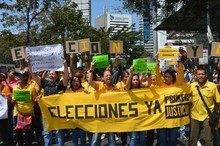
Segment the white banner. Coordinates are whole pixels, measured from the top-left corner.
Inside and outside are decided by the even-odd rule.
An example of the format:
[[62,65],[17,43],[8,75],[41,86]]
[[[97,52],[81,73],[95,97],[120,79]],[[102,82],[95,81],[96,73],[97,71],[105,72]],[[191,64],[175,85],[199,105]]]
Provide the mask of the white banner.
[[7,98],[4,96],[0,95],[0,120],[5,119],[9,118],[8,117],[8,109]]
[[57,44],[53,45],[48,45],[31,47],[27,47],[26,50],[27,55],[31,63],[32,69],[33,72],[46,71],[54,70],[55,71],[63,71],[63,65],[62,61],[63,53],[63,48],[61,44]]

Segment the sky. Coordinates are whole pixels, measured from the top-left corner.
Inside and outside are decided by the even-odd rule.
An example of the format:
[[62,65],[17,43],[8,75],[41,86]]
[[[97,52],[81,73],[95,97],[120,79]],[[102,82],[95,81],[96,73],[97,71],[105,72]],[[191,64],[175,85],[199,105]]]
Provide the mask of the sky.
[[[91,22],[93,27],[94,26],[95,20],[98,16],[101,16],[104,12],[104,7],[106,6],[108,8],[108,12],[113,12],[113,9],[116,8],[121,7],[123,6],[121,1],[119,0],[91,0],[91,14],[92,12],[91,17],[92,15],[91,20],[92,18]],[[136,14],[132,14],[133,23],[136,23],[135,27],[136,27],[137,30],[139,28],[138,23],[139,22],[138,17]],[[125,14],[129,14],[125,11],[122,11],[124,15]]]

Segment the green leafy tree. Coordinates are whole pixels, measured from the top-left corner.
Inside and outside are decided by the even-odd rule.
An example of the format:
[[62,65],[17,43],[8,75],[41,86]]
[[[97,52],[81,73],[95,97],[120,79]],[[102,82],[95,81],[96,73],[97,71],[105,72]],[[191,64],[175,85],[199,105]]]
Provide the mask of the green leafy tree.
[[46,0],[13,0],[9,2],[5,0],[0,1],[0,8],[2,11],[2,16],[1,21],[3,26],[6,27],[14,27],[16,28],[16,32],[26,32],[26,46],[29,46],[30,36],[30,31],[32,27],[39,28],[40,28],[39,24],[43,22],[45,19],[47,14],[54,6],[55,5],[61,5],[61,2],[58,0],[52,0],[54,1]]

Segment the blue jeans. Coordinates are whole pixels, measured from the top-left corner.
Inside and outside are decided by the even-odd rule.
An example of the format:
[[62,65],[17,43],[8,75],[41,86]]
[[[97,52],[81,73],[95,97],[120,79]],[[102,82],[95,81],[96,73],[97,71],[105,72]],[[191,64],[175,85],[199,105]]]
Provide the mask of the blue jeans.
[[141,131],[137,132],[131,132],[130,135],[130,141],[129,146],[136,146],[137,145],[142,146],[146,146],[145,131]]
[[46,126],[44,121],[42,117],[43,128],[44,142],[44,146],[52,146],[52,141],[53,133],[55,133],[56,141],[57,146],[64,146],[64,134],[63,130],[56,130],[48,132],[46,130]]
[[86,132],[84,130],[77,128],[75,129],[73,129],[72,132],[72,140],[73,146],[78,146],[78,138],[80,138],[80,145],[82,146],[86,146]]
[[158,135],[158,139],[157,137],[158,141],[158,146],[166,146],[167,140],[168,139],[169,146],[175,146],[177,145],[178,131],[179,127],[175,127],[177,128],[167,128],[157,129]]
[[[101,137],[102,133],[94,133],[92,137],[92,142],[91,146],[100,146],[101,144]],[[114,133],[106,133],[108,138],[108,146],[115,146],[116,144],[115,140]]]

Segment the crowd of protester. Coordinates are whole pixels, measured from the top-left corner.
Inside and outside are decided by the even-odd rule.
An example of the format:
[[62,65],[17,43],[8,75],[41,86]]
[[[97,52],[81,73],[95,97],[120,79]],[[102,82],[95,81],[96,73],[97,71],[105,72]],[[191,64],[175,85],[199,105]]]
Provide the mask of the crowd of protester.
[[[219,93],[220,87],[217,70],[213,70],[213,82],[207,81],[207,73],[205,69],[197,67],[194,71],[186,69],[184,70],[183,63],[181,60],[182,55],[181,54],[176,69],[170,68],[161,72],[158,58],[156,61],[155,74],[151,74],[151,70],[149,69],[147,74],[138,74],[134,73],[134,66],[131,66],[129,70],[123,69],[118,55],[116,58],[117,70],[110,67],[101,71],[94,69],[94,62],[90,63],[88,57],[84,58],[85,64],[85,68],[82,67],[74,68],[74,62],[75,58],[73,54],[70,55],[70,72],[68,72],[67,60],[63,59],[64,68],[64,72],[53,71],[33,73],[31,69],[31,64],[29,60],[27,60],[28,67],[22,68],[20,72],[15,72],[15,70],[9,70],[7,74],[0,73],[0,84],[1,94],[7,98],[8,102],[8,118],[6,119],[0,120],[0,133],[2,144],[4,146],[10,146],[14,145],[14,141],[20,146],[26,145],[29,146],[34,139],[38,141],[39,145],[51,146],[53,142],[53,137],[55,137],[57,146],[63,146],[65,141],[64,135],[69,132],[72,137],[72,146],[78,146],[78,138],[82,146],[87,145],[100,146],[102,142],[102,133],[91,133],[78,128],[65,130],[56,130],[48,132],[46,131],[45,122],[41,116],[41,112],[37,102],[38,102],[39,98],[55,94],[61,94],[65,92],[71,93],[74,92],[83,92],[88,93],[98,91],[106,91],[129,90],[141,88],[149,88],[150,86],[161,87],[171,87],[185,84],[189,82],[191,83],[192,92],[191,105],[191,113],[190,136],[186,135],[185,126],[172,128],[164,128],[153,130],[116,133],[105,133],[108,139],[108,145],[112,146],[116,146],[117,135],[121,135],[122,146],[130,145],[131,146],[152,146],[154,143],[155,136],[155,131],[157,131],[157,146],[163,146],[167,145],[172,146],[176,146],[179,136],[184,140],[188,141],[189,145],[196,146],[200,136],[201,130],[204,134],[204,145],[211,146],[214,141],[212,129],[208,123],[209,116],[197,92],[197,87],[198,85],[211,111],[215,110],[220,114],[220,98]],[[18,113],[33,115],[32,124],[32,129],[29,131],[23,131],[15,130],[16,134],[15,138],[13,132],[16,125]],[[31,102],[15,102],[12,91],[16,89],[30,91]],[[130,137],[128,142],[127,136]]]

